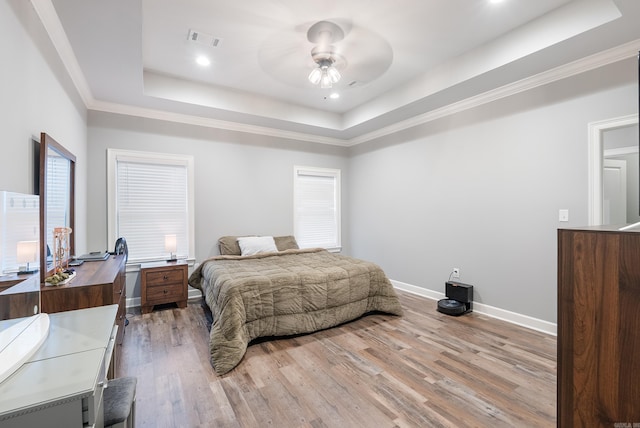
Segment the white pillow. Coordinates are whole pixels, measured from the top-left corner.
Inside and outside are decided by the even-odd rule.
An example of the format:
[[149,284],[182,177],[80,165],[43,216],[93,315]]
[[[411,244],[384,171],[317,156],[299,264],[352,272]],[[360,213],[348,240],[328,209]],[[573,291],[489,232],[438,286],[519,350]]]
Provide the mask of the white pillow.
[[261,236],[259,237],[239,237],[237,240],[241,250],[241,255],[244,256],[252,255],[267,252],[278,252],[273,236]]

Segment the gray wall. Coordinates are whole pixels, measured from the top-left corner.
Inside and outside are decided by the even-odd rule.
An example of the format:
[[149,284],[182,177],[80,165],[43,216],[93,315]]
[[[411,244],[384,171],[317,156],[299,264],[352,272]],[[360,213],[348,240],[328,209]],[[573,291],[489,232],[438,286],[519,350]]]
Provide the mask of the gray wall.
[[[379,263],[392,279],[442,293],[452,267],[461,268],[461,280],[475,285],[475,301],[550,322],[556,322],[556,228],[587,225],[587,123],[628,114],[637,111],[634,61],[625,61],[473,109],[346,150],[339,148],[95,112],[89,114],[89,178],[88,213],[91,219],[88,240],[91,251],[111,247],[106,238],[106,151],[108,147],[196,155],[196,254],[198,261],[217,253],[216,239],[223,234],[286,234],[292,232],[292,167],[296,164],[343,169],[343,239],[346,253]],[[558,223],[558,209],[570,209],[570,223]],[[135,277],[129,278],[129,296],[140,296]]]
[[[353,255],[379,263],[393,280],[441,292],[453,266],[461,269],[461,281],[474,285],[475,301],[550,322],[556,322],[557,228],[587,225],[587,123],[637,112],[636,64],[634,60],[628,60],[419,126],[353,149],[349,169],[351,251]],[[558,209],[569,209],[570,222],[558,223]]]
[[46,132],[66,148],[76,155],[78,163],[76,174],[76,228],[74,232],[77,248],[82,252],[86,246],[86,181],[87,177],[86,160],[86,111],[69,77],[30,2],[22,0],[0,1],[0,53],[3,59],[0,69],[0,128],[2,132],[2,167],[0,171],[0,189],[24,193],[33,193],[33,140],[39,141],[41,132]]
[[[198,262],[218,253],[217,240],[220,236],[241,234],[284,235],[293,234],[293,166],[299,165],[342,169],[344,177],[342,183],[342,226],[344,251],[348,253],[349,221],[348,208],[349,194],[346,182],[348,163],[345,148],[286,140],[256,135],[225,131],[105,113],[90,112],[88,133],[89,149],[88,169],[92,172],[89,178],[88,211],[90,219],[88,242],[91,250],[102,250],[113,247],[114,242],[107,242],[106,149],[111,148],[167,153],[193,154],[195,162],[195,249]],[[128,277],[128,297],[140,297],[138,275],[131,273]]]
[[[75,239],[78,252],[113,247],[106,237],[106,147],[196,155],[196,255],[199,261],[216,253],[216,239],[222,234],[261,233],[283,234],[292,232],[292,167],[297,164],[343,169],[343,239],[346,253],[378,262],[394,280],[441,292],[452,267],[461,268],[461,280],[476,285],[476,301],[548,321],[556,322],[556,229],[587,224],[587,123],[637,112],[636,60],[625,61],[386,137],[349,150],[102,113],[91,113],[89,118],[30,3],[23,0],[0,1],[0,51],[7,60],[0,68],[0,117],[2,122],[4,166],[0,170],[0,189],[30,193],[33,183],[31,140],[46,131],[78,157]],[[558,223],[558,212],[560,208],[570,209],[570,223]]]

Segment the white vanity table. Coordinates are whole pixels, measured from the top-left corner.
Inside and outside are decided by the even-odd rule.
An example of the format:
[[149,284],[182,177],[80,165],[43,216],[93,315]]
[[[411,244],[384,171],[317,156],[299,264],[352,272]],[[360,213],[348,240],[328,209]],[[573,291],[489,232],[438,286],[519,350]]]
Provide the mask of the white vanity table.
[[[0,384],[0,427],[5,428],[16,428],[48,426],[55,427],[92,427],[101,428],[103,424],[103,390],[107,382],[107,372],[111,359],[117,331],[115,323],[118,305],[111,305],[50,314],[49,336],[30,359],[12,375]],[[4,328],[3,324],[11,321],[1,321],[0,328]]]

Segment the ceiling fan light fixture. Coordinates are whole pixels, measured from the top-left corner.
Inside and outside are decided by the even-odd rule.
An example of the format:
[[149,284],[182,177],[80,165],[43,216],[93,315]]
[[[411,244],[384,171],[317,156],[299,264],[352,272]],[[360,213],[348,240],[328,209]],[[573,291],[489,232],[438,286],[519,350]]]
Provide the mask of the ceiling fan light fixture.
[[320,83],[320,87],[324,89],[331,88],[333,83],[326,71],[326,69],[324,69],[322,75]]
[[333,65],[327,68],[327,74],[333,83],[337,83],[340,80],[341,76],[338,70]]
[[321,68],[317,67],[312,70],[308,77],[308,79],[312,84],[316,85],[320,83],[322,75],[323,74]]
[[341,79],[340,73],[336,67],[336,62],[342,66],[344,62],[341,57],[332,44],[341,41],[344,37],[344,32],[337,24],[327,21],[320,21],[313,25],[309,29],[307,33],[307,39],[316,45],[311,51],[311,56],[317,67],[312,70],[308,77],[309,81],[315,85],[319,84],[322,89],[330,88]]
[[316,60],[318,67],[314,68],[309,75],[308,78],[311,83],[315,85],[319,84],[322,89],[331,88],[333,84],[338,82],[342,76],[334,65],[334,60],[330,57]]

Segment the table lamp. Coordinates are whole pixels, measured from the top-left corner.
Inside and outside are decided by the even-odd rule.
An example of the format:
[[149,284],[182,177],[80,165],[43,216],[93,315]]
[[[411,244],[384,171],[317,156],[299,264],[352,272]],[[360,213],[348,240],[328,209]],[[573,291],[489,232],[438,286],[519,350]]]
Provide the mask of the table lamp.
[[26,269],[18,271],[18,275],[27,274],[32,274],[38,271],[38,269],[30,270],[30,263],[38,260],[38,241],[17,241],[17,260],[18,264],[26,263]]
[[170,234],[172,235],[165,235],[165,251],[169,252],[170,254],[170,259],[166,261],[172,262],[175,262],[177,259],[176,253],[177,249],[177,238],[175,234]]

